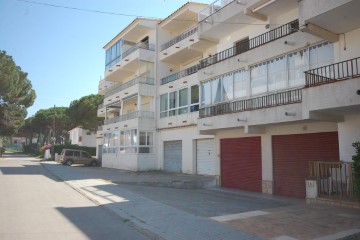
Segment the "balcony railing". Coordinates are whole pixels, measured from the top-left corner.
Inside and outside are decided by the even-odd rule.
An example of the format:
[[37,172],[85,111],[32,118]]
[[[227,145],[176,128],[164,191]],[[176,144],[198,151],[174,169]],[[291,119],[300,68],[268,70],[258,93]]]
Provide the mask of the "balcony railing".
[[198,29],[197,26],[188,30],[173,38],[169,41],[161,45],[161,51],[162,51],[168,48],[192,35],[196,33]]
[[122,59],[126,58],[128,56],[132,53],[139,49],[144,49],[152,51],[156,50],[155,49],[155,45],[153,44],[151,44],[140,42],[138,43],[127,50],[122,54]]
[[347,79],[358,77],[360,77],[360,57],[341,62],[305,71],[305,77],[306,87],[310,87],[324,84]]
[[105,97],[108,97],[121,91],[137,84],[140,83],[152,85],[154,85],[154,79],[152,78],[138,77],[136,78],[131,80],[123,84],[117,84],[112,86],[107,89],[105,93]]
[[200,22],[213,14],[218,11],[222,8],[230,3],[235,0],[217,0],[207,6],[206,8],[199,12],[198,17],[198,21]]
[[317,182],[318,192],[318,196],[329,198],[338,198],[348,200],[354,200],[354,189],[353,168],[352,163],[345,162],[317,161],[309,162],[309,177],[314,178]]
[[299,23],[298,19],[293,21],[258,36],[248,40],[247,41],[243,41],[239,44],[235,46],[220,52],[212,56],[207,58],[200,61],[200,69],[201,69],[219,62],[235,56],[253,49],[270,42],[286,36],[295,32],[299,29]]
[[183,70],[176,73],[168,76],[161,79],[161,85],[171,82],[189,75],[193,74],[197,72],[199,68],[199,64],[198,64],[196,65],[195,65]]
[[234,101],[232,102],[221,103],[216,105],[211,106],[202,108],[199,111],[199,117],[201,118],[220,115],[253,110],[272,107],[289,104],[298,103],[302,101],[302,89],[295,89],[297,90],[292,90],[254,98]]
[[98,109],[104,108],[104,103],[102,103],[98,105]]
[[117,117],[106,119],[104,121],[105,125],[124,121],[138,118],[142,118],[153,119],[154,117],[154,112],[146,111],[137,111],[135,112],[130,113],[122,115],[121,115]]

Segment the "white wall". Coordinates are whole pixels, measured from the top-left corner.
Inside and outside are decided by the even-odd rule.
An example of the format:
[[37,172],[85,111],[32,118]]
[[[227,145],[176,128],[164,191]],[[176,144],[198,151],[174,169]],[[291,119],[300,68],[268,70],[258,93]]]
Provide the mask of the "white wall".
[[344,118],[345,121],[338,124],[339,134],[339,142],[340,160],[348,162],[352,161],[352,156],[355,155],[355,148],[351,144],[357,141],[360,141],[360,114],[356,114],[358,115],[349,115]]
[[166,130],[162,130],[158,132],[157,137],[158,135],[157,142],[158,140],[157,149],[157,157],[160,170],[163,169],[164,163],[164,141],[169,141],[182,140],[182,169],[183,173],[192,174],[196,174],[196,139],[213,138],[213,135],[199,135],[196,127],[186,127],[182,128],[175,128]]

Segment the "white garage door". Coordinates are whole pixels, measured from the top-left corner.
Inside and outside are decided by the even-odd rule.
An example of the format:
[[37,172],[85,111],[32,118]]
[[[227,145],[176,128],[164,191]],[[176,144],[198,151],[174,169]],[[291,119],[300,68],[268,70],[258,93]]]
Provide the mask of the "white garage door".
[[170,172],[182,172],[182,141],[165,141],[164,144],[164,170]]
[[215,175],[215,170],[214,149],[214,139],[200,139],[198,140],[197,141],[197,148],[196,152],[197,160],[197,174],[204,175]]

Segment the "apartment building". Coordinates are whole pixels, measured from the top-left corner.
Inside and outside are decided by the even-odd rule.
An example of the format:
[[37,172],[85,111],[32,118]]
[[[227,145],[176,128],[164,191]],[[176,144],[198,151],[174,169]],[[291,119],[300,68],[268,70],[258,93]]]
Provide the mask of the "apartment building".
[[80,127],[75,127],[68,132],[69,136],[69,141],[70,139],[71,144],[81,146],[92,147],[96,147],[96,133],[93,132],[82,128]]
[[[100,132],[104,166],[135,170],[162,169],[168,171],[219,176],[219,186],[293,197],[305,197],[305,179],[309,174],[309,163],[313,161],[351,161],[354,150],[350,144],[360,140],[360,51],[358,44],[360,37],[360,2],[355,0],[224,0],[218,0],[208,5],[193,3],[186,3],[163,21],[137,19],[105,46],[107,53],[119,39],[134,46],[147,37],[156,46],[147,58],[131,60],[122,56],[114,64],[110,56],[105,76],[98,86],[103,89],[108,82],[114,84],[103,91],[105,95],[104,105],[100,106],[98,114],[107,118]],[[132,94],[124,95],[130,90],[116,90],[138,75],[154,80],[150,83],[135,83]],[[141,22],[153,23],[142,31],[133,31]],[[131,61],[137,61],[133,68],[132,72],[127,70],[126,64]],[[146,153],[141,152],[142,147],[149,149]],[[149,115],[142,113],[148,111]]]
[[155,154],[155,138],[156,132],[155,109],[156,96],[155,77],[155,63],[156,27],[159,21],[154,19],[137,18],[124,29],[108,43],[104,47],[106,52],[105,69],[105,78],[99,82],[99,93],[104,95],[104,103],[99,106],[98,115],[105,118],[104,125],[99,127],[97,134],[97,156],[102,158],[102,166],[107,167],[124,169],[138,171],[152,169],[159,169]]

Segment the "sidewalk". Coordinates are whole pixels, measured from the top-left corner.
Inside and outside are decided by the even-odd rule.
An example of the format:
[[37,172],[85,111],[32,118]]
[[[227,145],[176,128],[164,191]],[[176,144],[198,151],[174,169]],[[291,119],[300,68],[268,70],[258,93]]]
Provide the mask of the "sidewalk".
[[316,204],[307,205],[304,200],[284,198],[276,196],[216,188],[207,189],[195,188],[175,188],[149,187],[145,185],[156,186],[157,181],[161,183],[173,181],[201,180],[200,176],[181,174],[171,174],[159,172],[136,173],[112,169],[101,168],[67,167],[45,161],[42,165],[67,184],[85,196],[102,206],[116,213],[138,228],[154,233],[155,239],[272,239],[276,240],[313,239],[323,240],[348,239],[360,239],[360,210],[343,208],[333,206]]

